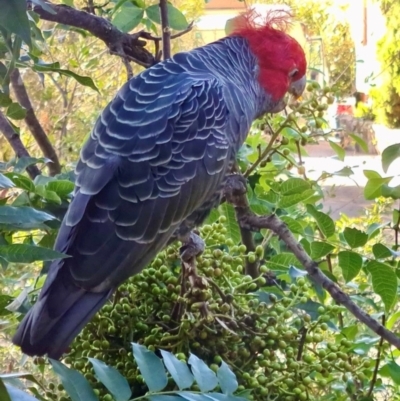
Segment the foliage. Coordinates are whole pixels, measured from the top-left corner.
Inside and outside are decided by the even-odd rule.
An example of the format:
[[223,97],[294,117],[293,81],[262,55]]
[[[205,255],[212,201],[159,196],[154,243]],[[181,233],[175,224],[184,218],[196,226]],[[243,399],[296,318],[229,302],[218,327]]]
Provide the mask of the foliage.
[[374,101],[374,110],[377,116],[377,121],[391,128],[400,128],[400,82],[399,75],[400,63],[398,59],[400,33],[398,27],[398,14],[400,11],[400,6],[398,2],[390,0],[382,0],[381,3],[383,13],[386,19],[386,33],[378,43],[377,55],[381,64],[380,87],[372,89],[371,94]]
[[[129,279],[78,336],[63,362],[51,361],[52,375],[44,358],[35,358],[36,374],[14,374],[0,379],[0,396],[6,397],[4,381],[28,389],[39,400],[122,400],[147,398],[151,401],[251,400],[264,401],[334,400],[345,401],[356,399],[367,401],[386,396],[392,400],[399,400],[399,353],[366,328],[344,307],[336,304],[321,285],[311,279],[283,240],[264,230],[245,239],[232,206],[224,203],[212,213],[200,232],[207,246],[203,254],[197,257],[198,278],[182,274],[178,242],[164,249],[143,272]],[[345,151],[332,140],[332,133],[324,118],[325,111],[341,90],[349,91],[353,73],[345,49],[351,49],[351,43],[343,40],[348,26],[332,23],[324,5],[311,1],[295,9],[307,22],[311,35],[325,35],[328,41],[344,44],[340,51],[324,43],[330,58],[330,76],[341,80],[332,89],[311,81],[302,100],[291,104],[287,114],[265,117],[255,122],[250,135],[238,155],[238,168],[248,179],[248,197],[252,210],[261,215],[277,214],[322,272],[343,288],[364,311],[381,320],[390,329],[398,330],[398,245],[400,210],[394,208],[391,222],[382,223],[381,214],[375,212],[360,221],[335,221],[323,211],[323,191],[320,184],[332,174],[323,172],[318,180],[309,180],[303,161],[307,144],[327,139],[341,160]],[[62,101],[64,110],[60,121],[56,121],[57,107],[49,111],[50,137],[58,147],[71,146],[70,156],[62,155],[65,161],[73,160],[80,140],[106,100],[100,97],[96,90],[113,92],[120,81],[119,71],[109,80],[101,77],[109,60],[99,61],[102,49],[85,31],[40,23],[32,12],[26,18],[25,7],[7,21],[1,13],[0,74],[2,81],[0,108],[18,132],[17,124],[27,117],[27,112],[10,94],[10,73],[15,66],[30,73],[22,76],[34,89],[33,77],[46,78],[45,97],[32,97],[49,108]],[[37,298],[49,261],[66,255],[55,254],[51,249],[73,189],[73,174],[68,171],[51,177],[40,175],[33,179],[26,176],[26,169],[48,160],[25,157],[0,165],[0,262],[2,266],[0,305],[4,338],[14,331],[16,323]],[[160,31],[156,4],[128,0],[96,6],[96,13],[110,19],[123,30],[146,28],[155,35]],[[367,170],[366,199],[400,199],[399,188],[389,186],[391,178]],[[169,10],[172,28],[182,29],[185,15],[195,14],[196,6],[184,13],[170,4]],[[382,155],[385,170],[400,153],[397,144]],[[332,175],[349,177],[353,173],[349,166]],[[55,131],[67,133],[70,122],[76,130],[73,134],[61,135]],[[89,7],[90,3],[67,1],[69,5]],[[72,111],[81,124],[71,122]],[[83,96],[88,103],[82,109],[80,100]],[[366,146],[359,137],[359,146]]]

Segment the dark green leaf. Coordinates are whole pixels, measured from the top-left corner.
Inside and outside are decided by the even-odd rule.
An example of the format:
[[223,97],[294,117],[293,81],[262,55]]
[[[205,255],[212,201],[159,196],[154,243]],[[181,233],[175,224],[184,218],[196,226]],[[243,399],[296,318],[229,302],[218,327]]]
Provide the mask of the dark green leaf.
[[164,363],[168,371],[171,375],[175,382],[178,386],[181,391],[187,388],[190,388],[193,383],[194,378],[188,367],[186,363],[177,359],[173,354],[169,352],[164,350],[160,350],[163,358]]
[[359,254],[349,251],[343,251],[338,253],[338,264],[342,270],[343,276],[346,282],[350,281],[356,277],[361,269],[362,265],[362,258]]
[[61,204],[61,199],[57,194],[56,192],[45,189],[47,188],[43,185],[36,185],[35,192],[37,194],[43,198],[49,201],[57,204]]
[[130,398],[132,392],[128,383],[124,376],[123,376],[114,368],[97,359],[92,358],[88,358],[92,364],[97,378],[108,390],[112,395],[116,401],[128,401]]
[[0,316],[5,316],[10,314],[12,312],[5,308],[13,301],[13,298],[10,296],[5,294],[1,294],[3,295],[0,295]]
[[154,392],[163,390],[166,386],[168,382],[167,376],[161,359],[156,356],[154,352],[150,351],[145,347],[136,343],[132,343],[134,357],[138,365],[140,371],[142,375],[149,390]]
[[357,324],[353,325],[351,325],[343,328],[341,331],[342,335],[343,335],[349,340],[353,341],[358,333],[359,328]]
[[[6,94],[0,91],[0,107],[5,107],[9,106],[12,102],[12,101],[8,94]],[[1,78],[1,74],[0,76]]]
[[397,277],[393,269],[389,265],[375,261],[368,262],[367,269],[371,275],[374,292],[379,295],[384,303],[386,312],[390,310],[396,298],[397,290]]
[[136,27],[140,23],[142,19],[144,14],[144,10],[136,6],[130,2],[125,2],[118,10],[114,15],[112,21],[113,25],[114,25],[119,29],[124,32],[129,32]]
[[335,247],[325,242],[316,241],[312,241],[310,245],[311,249],[311,258],[316,260],[320,259],[330,253],[335,249]]
[[331,217],[324,213],[317,210],[316,209],[315,207],[311,205],[307,205],[306,207],[308,212],[315,219],[317,224],[319,228],[326,238],[328,238],[334,234],[335,232],[335,226],[334,222]]
[[313,321],[318,319],[319,316],[318,309],[322,305],[319,303],[310,300],[305,303],[300,303],[296,305],[296,308],[303,310],[308,313]]
[[60,362],[56,360],[49,359],[54,371],[59,377],[66,391],[72,400],[73,401],[98,401],[98,397],[94,392],[89,383],[82,374],[75,370],[70,369]]
[[367,243],[368,239],[368,235],[365,233],[355,228],[346,227],[343,233],[345,239],[347,243],[351,248],[355,248],[363,246]]
[[289,195],[300,194],[309,189],[310,187],[310,183],[300,178],[289,178],[289,179],[285,181],[281,184],[280,191],[282,195]]
[[15,120],[20,120],[25,118],[26,114],[26,109],[22,107],[19,103],[12,103],[8,106],[6,114],[7,116],[8,117]]
[[339,160],[344,161],[345,155],[345,150],[340,146],[334,142],[330,141],[329,142],[329,143],[331,147],[335,152],[337,155],[339,159]]
[[380,243],[376,243],[378,244],[374,244],[372,248],[373,253],[376,259],[384,259],[393,256],[391,250],[382,244]]
[[14,173],[9,173],[3,174],[8,178],[14,183],[16,187],[23,189],[29,192],[33,192],[35,189],[35,187],[31,179],[21,174],[16,173],[12,172]]
[[21,37],[24,42],[30,46],[31,46],[30,25],[27,15],[26,8],[26,4],[25,0],[0,0],[0,25],[7,29],[8,31],[16,34]]
[[399,199],[400,199],[400,185],[393,187],[387,186],[389,185],[384,184],[381,188],[381,196],[388,198]]
[[50,162],[50,160],[46,158],[37,158],[24,156],[24,157],[19,158],[17,162],[14,167],[14,172],[22,172],[29,166],[40,163],[46,163]]
[[98,92],[100,92],[99,91],[91,77],[86,76],[82,76],[75,73],[69,70],[58,68],[52,65],[48,65],[34,64],[35,65],[31,68],[35,71],[38,72],[54,72],[58,73],[62,75],[68,76],[73,78],[82,85],[87,86]]
[[5,385],[1,379],[0,380],[0,399],[3,401],[12,401],[8,391],[7,390]]
[[52,191],[56,193],[58,195],[63,198],[71,194],[74,188],[74,184],[70,181],[66,180],[56,180],[54,181],[50,181],[46,186],[47,189]]
[[[183,30],[188,27],[188,23],[184,15],[176,8],[170,4],[168,4],[168,14],[169,24],[172,29],[177,30]],[[156,4],[146,8],[146,13],[148,18],[157,24],[161,24],[159,6],[160,5]]]
[[11,188],[15,186],[13,182],[7,177],[0,173],[0,188],[3,189],[7,189]]
[[10,263],[30,263],[36,261],[48,261],[65,258],[69,257],[69,256],[51,249],[39,247],[39,246],[23,244],[11,244],[9,245],[0,245],[0,254],[3,259]]
[[394,361],[389,361],[386,366],[388,367],[389,372],[390,376],[394,382],[398,385],[400,385],[400,366]]
[[382,153],[382,167],[385,173],[387,173],[387,171],[393,161],[400,157],[400,143],[396,144],[394,144],[384,149]]
[[35,210],[34,208],[24,206],[22,207],[15,207],[6,205],[0,207],[0,227],[7,229],[29,230],[39,228],[46,228],[44,223],[55,219],[55,217],[47,213]]
[[238,386],[238,382],[235,375],[227,364],[223,361],[222,360],[221,365],[217,371],[217,376],[222,392],[226,394],[232,394],[237,390]]
[[218,380],[214,372],[208,367],[204,361],[200,359],[195,355],[191,353],[188,362],[191,366],[191,369],[196,381],[198,386],[202,392],[208,392],[214,389],[218,384]]

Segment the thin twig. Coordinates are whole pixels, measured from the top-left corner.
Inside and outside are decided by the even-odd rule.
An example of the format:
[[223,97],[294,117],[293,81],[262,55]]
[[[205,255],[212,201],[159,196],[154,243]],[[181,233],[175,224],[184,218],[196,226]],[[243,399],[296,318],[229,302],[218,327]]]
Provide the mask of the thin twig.
[[[3,134],[13,149],[18,158],[25,157],[30,157],[30,155],[26,148],[23,144],[19,135],[15,131],[11,124],[0,110],[0,130]],[[37,176],[40,175],[40,171],[36,165],[32,165],[27,167],[27,171],[30,177],[33,179]]]
[[165,60],[171,58],[171,30],[169,25],[168,12],[168,5],[167,0],[159,0],[160,15],[161,23],[162,35],[162,39],[163,59]]
[[[383,337],[381,337],[378,347],[378,349],[373,376],[371,381],[369,390],[366,398],[370,397],[373,391],[374,387],[376,383],[381,358],[381,354],[383,342]],[[382,318],[382,325],[385,326],[385,315],[383,315]]]
[[28,94],[20,73],[18,69],[14,69],[10,77],[13,90],[20,105],[26,109],[26,114],[24,119],[26,124],[43,154],[47,158],[52,162],[47,164],[50,176],[53,176],[61,172],[61,166],[57,154],[48,137],[36,116],[34,111]]

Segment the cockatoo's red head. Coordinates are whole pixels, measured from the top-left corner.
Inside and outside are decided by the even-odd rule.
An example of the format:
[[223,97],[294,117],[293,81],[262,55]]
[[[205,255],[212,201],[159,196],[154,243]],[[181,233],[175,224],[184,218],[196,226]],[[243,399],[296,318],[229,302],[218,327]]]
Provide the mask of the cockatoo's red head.
[[258,79],[263,88],[271,95],[274,100],[279,100],[288,92],[298,98],[304,90],[306,83],[306,72],[307,64],[304,51],[298,42],[284,31],[289,24],[289,19],[291,16],[287,11],[273,11],[268,13],[261,25],[257,20],[261,18],[253,9],[244,14],[237,20],[236,27],[231,35],[237,35],[246,38],[253,53],[258,58],[259,74]]

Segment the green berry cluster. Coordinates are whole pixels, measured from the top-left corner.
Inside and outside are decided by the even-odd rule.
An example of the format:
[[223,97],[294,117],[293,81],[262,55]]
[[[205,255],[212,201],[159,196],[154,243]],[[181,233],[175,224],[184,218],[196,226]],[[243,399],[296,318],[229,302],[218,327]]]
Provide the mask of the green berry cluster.
[[[245,245],[236,245],[227,235],[225,218],[221,217],[217,222],[202,227],[200,233],[206,244],[205,252],[197,258],[197,269],[205,285],[192,288],[188,281],[181,278],[180,243],[173,244],[160,253],[147,268],[121,285],[115,295],[83,330],[72,345],[71,350],[64,362],[84,374],[102,401],[111,399],[105,387],[96,379],[88,357],[97,358],[119,370],[128,380],[136,397],[145,394],[147,389],[132,355],[131,342],[140,343],[155,351],[160,348],[173,352],[180,360],[186,361],[191,351],[216,371],[222,359],[231,366],[239,380],[239,391],[251,389],[251,399],[258,400],[278,399],[284,401],[317,400],[320,394],[326,394],[327,385],[338,380],[365,380],[366,361],[351,352],[352,344],[343,338],[339,343],[327,324],[341,311],[339,306],[320,307],[315,318],[306,313],[300,306],[309,302],[310,285],[306,279],[300,278],[279,296],[268,290],[270,272],[264,264],[262,247],[258,246],[255,252],[246,252]],[[260,276],[255,279],[245,274],[246,261],[260,263]],[[168,389],[175,389],[172,380]]]

